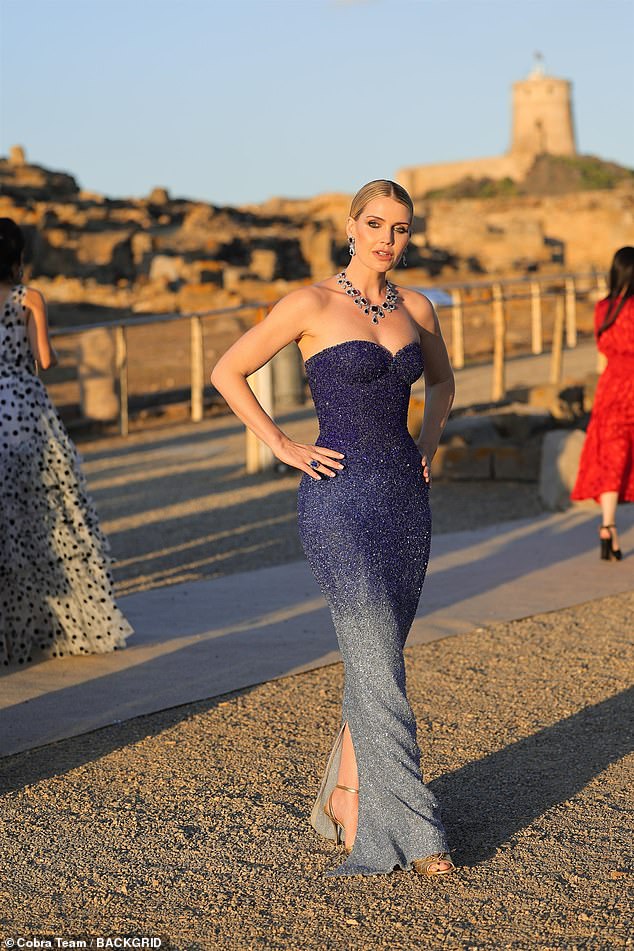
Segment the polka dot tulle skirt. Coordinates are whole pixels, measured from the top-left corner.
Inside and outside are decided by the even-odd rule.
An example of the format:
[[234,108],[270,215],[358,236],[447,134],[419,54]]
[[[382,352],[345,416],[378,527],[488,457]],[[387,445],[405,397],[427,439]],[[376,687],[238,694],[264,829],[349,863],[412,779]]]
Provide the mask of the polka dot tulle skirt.
[[88,495],[79,457],[40,379],[33,373],[33,360],[27,338],[23,285],[16,285],[9,294],[0,318],[0,661],[5,667],[23,665],[36,660],[82,654],[106,653],[123,647],[133,630],[115,603],[109,545],[100,528],[95,506]]

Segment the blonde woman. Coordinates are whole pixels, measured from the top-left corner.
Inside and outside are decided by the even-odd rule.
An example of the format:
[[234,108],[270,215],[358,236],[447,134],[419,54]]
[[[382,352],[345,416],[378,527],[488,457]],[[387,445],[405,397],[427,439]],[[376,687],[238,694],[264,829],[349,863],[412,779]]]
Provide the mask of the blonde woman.
[[[298,528],[306,556],[330,608],[345,666],[342,720],[310,818],[315,829],[350,853],[330,875],[381,874],[401,867],[430,877],[454,871],[437,801],[422,781],[415,718],[406,696],[403,649],[418,605],[428,561],[431,533],[429,497],[431,463],[453,401],[454,379],[436,315],[428,299],[414,290],[394,286],[386,277],[405,253],[412,228],[413,204],[407,192],[395,182],[379,180],[366,184],[354,197],[347,222],[350,258],[346,271],[283,297],[263,321],[246,332],[216,363],[211,379],[238,417],[284,462],[303,472],[298,491]],[[292,340],[299,345],[320,424],[320,434],[314,446],[294,442],[265,414],[245,379]],[[406,428],[410,387],[424,372],[426,388],[424,420],[416,442]]]

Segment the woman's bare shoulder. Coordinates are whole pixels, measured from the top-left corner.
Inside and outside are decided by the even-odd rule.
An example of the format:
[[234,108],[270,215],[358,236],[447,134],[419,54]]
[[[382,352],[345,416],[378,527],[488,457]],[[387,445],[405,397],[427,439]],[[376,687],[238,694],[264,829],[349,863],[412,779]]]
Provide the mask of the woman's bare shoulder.
[[264,319],[253,326],[244,336],[250,339],[255,335],[259,340],[268,339],[275,345],[281,340],[299,340],[306,333],[310,333],[316,319],[318,320],[326,304],[328,292],[321,285],[311,284],[294,289],[279,299],[268,311]]
[[24,306],[31,310],[35,307],[41,309],[45,307],[46,301],[43,294],[36,288],[24,285],[25,290],[23,300]]
[[276,308],[293,309],[302,313],[312,313],[321,309],[326,305],[331,293],[323,284],[311,284],[293,290],[280,299],[275,306]]
[[315,320],[320,317],[327,306],[332,294],[323,284],[310,284],[293,290],[280,299],[269,312],[265,322],[281,324],[291,330],[294,339],[298,341],[306,333],[311,333]]
[[410,287],[396,286],[399,293],[408,311],[413,319],[424,329],[431,333],[436,333],[438,325],[438,318],[433,304],[425,294]]

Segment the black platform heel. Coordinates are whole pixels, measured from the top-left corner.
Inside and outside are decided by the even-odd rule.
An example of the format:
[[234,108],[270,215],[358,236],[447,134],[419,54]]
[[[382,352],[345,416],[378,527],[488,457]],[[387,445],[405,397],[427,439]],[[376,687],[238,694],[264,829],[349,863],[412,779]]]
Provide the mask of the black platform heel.
[[622,560],[622,552],[620,548],[618,549],[614,548],[613,542],[612,529],[616,529],[616,524],[611,524],[607,525],[602,525],[601,528],[610,531],[610,538],[600,538],[600,559],[609,561],[612,556],[618,561]]

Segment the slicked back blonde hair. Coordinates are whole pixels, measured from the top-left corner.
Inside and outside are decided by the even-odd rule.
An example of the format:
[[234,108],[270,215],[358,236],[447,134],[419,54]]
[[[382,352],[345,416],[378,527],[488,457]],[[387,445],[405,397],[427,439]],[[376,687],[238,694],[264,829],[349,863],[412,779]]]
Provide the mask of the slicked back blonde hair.
[[412,199],[404,187],[391,180],[374,180],[364,185],[355,195],[352,201],[349,214],[353,219],[357,220],[367,204],[375,198],[384,197],[389,197],[399,202],[409,209],[410,217],[410,224],[414,216],[414,209]]

